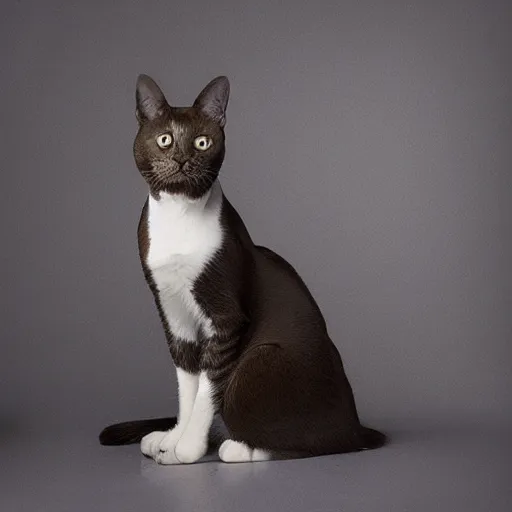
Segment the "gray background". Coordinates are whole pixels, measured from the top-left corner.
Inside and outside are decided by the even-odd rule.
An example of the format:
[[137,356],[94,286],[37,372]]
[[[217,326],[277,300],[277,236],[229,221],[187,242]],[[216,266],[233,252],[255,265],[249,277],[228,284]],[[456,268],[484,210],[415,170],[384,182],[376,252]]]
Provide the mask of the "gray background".
[[1,233],[2,247],[0,405],[3,418],[28,436],[53,433],[48,439],[83,431],[103,461],[128,456],[139,465],[136,451],[99,451],[93,438],[102,426],[115,421],[175,413],[176,384],[164,337],[138,262],[135,227],[147,190],[133,163],[131,144],[137,128],[134,116],[134,85],[137,74],[147,72],[159,82],[172,105],[189,105],[204,85],[217,74],[229,75],[232,86],[227,129],[227,156],[222,174],[223,189],[243,217],[255,241],[276,249],[296,267],[318,300],[344,359],[363,420],[392,432],[428,431],[444,425],[509,426],[512,415],[510,356],[512,335],[512,65],[512,7],[506,1],[331,1],[107,2],[18,0],[2,2],[0,40],[2,56],[1,101]]

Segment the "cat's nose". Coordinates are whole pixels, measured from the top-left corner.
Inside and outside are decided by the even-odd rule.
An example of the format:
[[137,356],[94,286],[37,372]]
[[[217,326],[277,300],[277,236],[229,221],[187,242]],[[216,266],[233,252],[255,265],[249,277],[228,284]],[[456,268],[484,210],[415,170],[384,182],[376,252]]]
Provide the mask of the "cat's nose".
[[182,156],[174,156],[173,159],[180,167],[181,169],[186,162],[187,160],[188,159]]

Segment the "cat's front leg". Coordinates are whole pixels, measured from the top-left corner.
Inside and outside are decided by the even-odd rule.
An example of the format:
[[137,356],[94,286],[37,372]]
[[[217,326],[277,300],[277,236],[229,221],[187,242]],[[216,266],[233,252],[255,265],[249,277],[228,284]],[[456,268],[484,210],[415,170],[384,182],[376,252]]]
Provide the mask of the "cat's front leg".
[[208,439],[209,432],[213,421],[215,410],[212,394],[212,387],[211,382],[204,370],[199,377],[198,390],[190,417],[173,450],[169,449],[163,449],[165,443],[163,439],[159,451],[155,458],[158,463],[163,464],[192,463],[197,461],[205,455],[207,451]]
[[168,460],[167,464],[181,462],[175,458],[174,462],[171,460],[176,446],[184,431],[191,417],[199,386],[199,373],[190,373],[177,366],[177,373],[179,400],[179,407],[178,422],[174,428],[166,432],[158,431],[152,432],[144,437],[141,442],[141,449],[142,453],[153,458],[159,462],[159,458],[163,460]]

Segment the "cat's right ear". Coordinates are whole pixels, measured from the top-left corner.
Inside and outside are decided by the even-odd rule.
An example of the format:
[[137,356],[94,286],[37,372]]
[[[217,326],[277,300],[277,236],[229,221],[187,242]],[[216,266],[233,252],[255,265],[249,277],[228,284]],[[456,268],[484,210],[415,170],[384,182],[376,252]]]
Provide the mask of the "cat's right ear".
[[137,78],[136,93],[136,116],[139,123],[142,123],[147,120],[150,121],[158,117],[168,108],[168,104],[162,91],[153,79],[146,75],[142,74]]

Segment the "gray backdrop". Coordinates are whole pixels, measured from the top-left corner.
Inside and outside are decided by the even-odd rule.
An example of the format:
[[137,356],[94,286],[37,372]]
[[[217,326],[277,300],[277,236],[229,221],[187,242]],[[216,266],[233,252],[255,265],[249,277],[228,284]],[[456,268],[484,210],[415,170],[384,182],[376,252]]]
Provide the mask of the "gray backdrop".
[[137,259],[136,224],[147,190],[134,165],[130,147],[135,133],[134,86],[138,73],[152,74],[176,106],[190,104],[203,86],[217,74],[228,74],[232,84],[227,130],[228,151],[221,178],[226,193],[241,214],[256,242],[272,247],[294,264],[316,296],[346,364],[362,417],[376,426],[391,422],[504,420],[511,415],[512,263],[512,136],[511,7],[506,1],[353,1],[107,2],[23,0],[2,2],[0,41],[2,55],[1,102],[1,229],[2,251],[0,393],[2,415],[28,426],[88,425],[92,432],[109,422],[175,413],[176,384],[164,337]]

